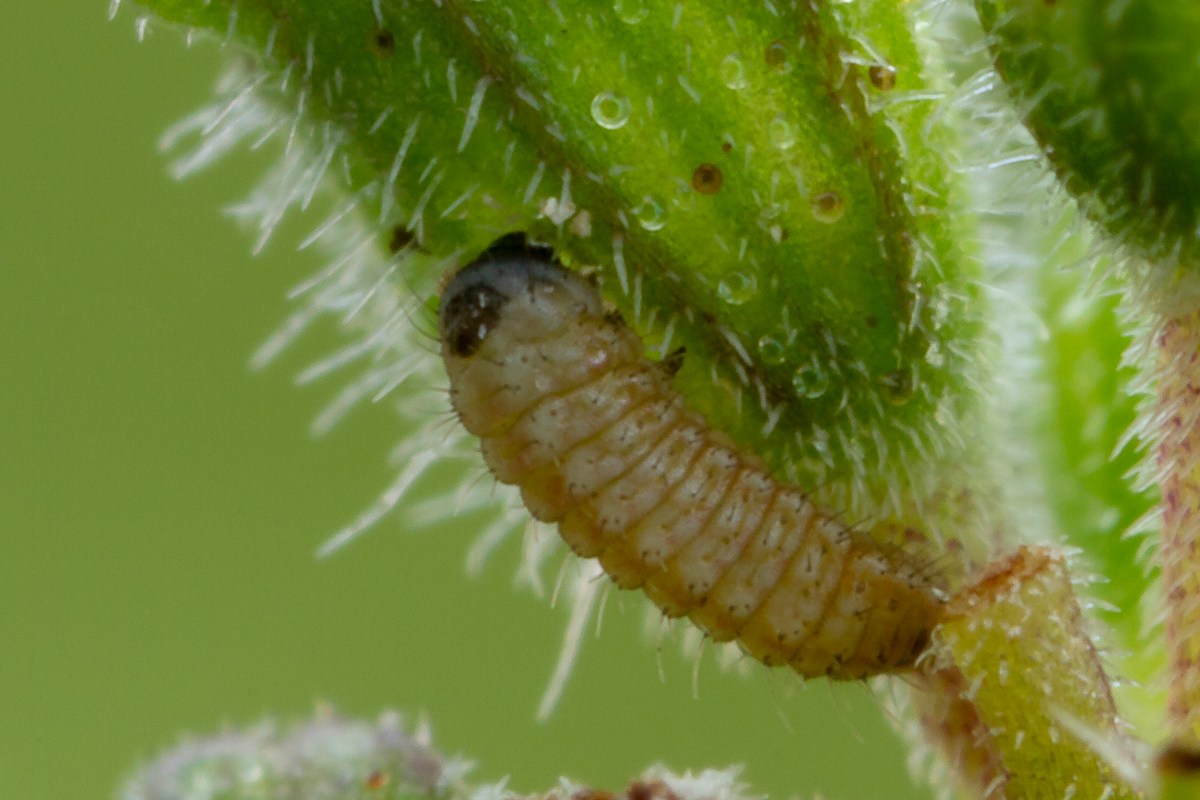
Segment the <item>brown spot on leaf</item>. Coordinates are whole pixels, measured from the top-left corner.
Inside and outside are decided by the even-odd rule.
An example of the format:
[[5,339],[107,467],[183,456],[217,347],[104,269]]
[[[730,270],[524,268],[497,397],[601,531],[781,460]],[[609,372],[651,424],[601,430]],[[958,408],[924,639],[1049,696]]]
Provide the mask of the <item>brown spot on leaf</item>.
[[1168,774],[1180,776],[1193,776],[1200,773],[1200,750],[1196,746],[1181,742],[1172,742],[1167,744],[1157,757],[1155,763],[1157,770],[1160,774]]
[[414,239],[414,235],[401,224],[397,224],[393,229],[389,244],[389,249],[391,253],[396,253],[411,243]]
[[390,30],[381,27],[372,30],[368,33],[367,40],[368,47],[377,58],[382,59],[390,58],[394,54],[396,45],[394,36]]
[[720,190],[723,184],[723,176],[721,171],[716,165],[705,163],[697,167],[693,172],[691,184],[694,190],[702,194],[714,194]]

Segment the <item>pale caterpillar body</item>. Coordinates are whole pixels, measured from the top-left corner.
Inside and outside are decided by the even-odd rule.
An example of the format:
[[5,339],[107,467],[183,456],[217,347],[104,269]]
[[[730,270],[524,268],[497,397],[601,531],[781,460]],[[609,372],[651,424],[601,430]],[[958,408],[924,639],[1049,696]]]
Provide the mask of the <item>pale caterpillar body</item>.
[[640,588],[668,617],[687,617],[718,642],[736,640],[748,654],[768,665],[789,665],[802,676],[853,679],[910,669],[927,644],[944,603],[924,564],[849,527],[835,514],[814,505],[803,490],[774,478],[760,459],[745,452],[693,410],[671,385],[681,354],[656,361],[646,357],[642,339],[615,314],[606,313],[598,290],[584,278],[556,263],[548,248],[527,246],[521,234],[505,236],[449,281],[441,295],[438,325],[453,407],[466,429],[480,438],[483,457],[498,481],[519,486],[523,501],[534,518],[557,524],[561,536],[578,556],[598,559],[608,576],[622,589]]

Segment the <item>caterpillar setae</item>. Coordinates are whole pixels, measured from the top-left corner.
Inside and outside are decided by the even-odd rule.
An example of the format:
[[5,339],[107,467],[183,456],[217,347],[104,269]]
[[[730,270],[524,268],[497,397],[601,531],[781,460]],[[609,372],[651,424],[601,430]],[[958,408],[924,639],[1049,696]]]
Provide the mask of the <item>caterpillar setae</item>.
[[748,654],[768,665],[789,665],[802,676],[855,679],[912,668],[939,619],[943,602],[926,569],[912,557],[842,523],[835,514],[817,507],[800,488],[775,479],[760,459],[739,450],[727,435],[710,427],[671,385],[683,353],[655,361],[646,357],[640,336],[615,313],[606,313],[596,287],[558,263],[548,248],[528,246],[522,234],[509,234],[449,279],[440,297],[438,327],[454,410],[467,430],[480,438],[484,460],[498,481],[519,486],[524,504],[536,519],[557,524],[560,535],[580,557],[598,559],[608,576],[622,589],[640,588],[669,617],[687,616],[716,641],[737,640]]

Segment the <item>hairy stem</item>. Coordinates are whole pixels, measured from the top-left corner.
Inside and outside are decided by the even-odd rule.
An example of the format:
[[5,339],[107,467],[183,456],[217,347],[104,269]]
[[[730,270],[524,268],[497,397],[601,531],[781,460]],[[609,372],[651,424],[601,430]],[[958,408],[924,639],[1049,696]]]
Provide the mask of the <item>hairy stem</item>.
[[[1110,687],[1097,654],[1087,634],[1064,560],[1043,548],[1023,548],[1009,558],[991,565],[978,582],[959,593],[951,602],[934,648],[936,669],[930,690],[951,694],[946,708],[953,714],[942,721],[940,735],[954,744],[959,760],[981,765],[962,775],[976,777],[976,792],[981,796],[1051,800],[1074,797],[1134,798],[1138,793],[1124,782],[1103,754],[1124,751]],[[1003,770],[995,766],[995,754],[999,754]]]
[[1200,573],[1196,572],[1200,561],[1200,312],[1169,320],[1157,341],[1160,362],[1157,394],[1160,434],[1157,455],[1161,471],[1163,592],[1167,610],[1166,631],[1170,677],[1168,710],[1175,737],[1200,743]]

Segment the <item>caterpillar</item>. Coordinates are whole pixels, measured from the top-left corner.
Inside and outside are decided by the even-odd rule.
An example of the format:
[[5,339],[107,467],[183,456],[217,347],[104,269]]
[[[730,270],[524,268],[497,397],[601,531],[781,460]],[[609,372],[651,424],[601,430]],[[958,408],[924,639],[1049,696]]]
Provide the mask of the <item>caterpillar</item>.
[[671,385],[684,354],[678,351],[658,361],[648,358],[639,335],[605,307],[596,287],[555,260],[550,248],[528,245],[523,234],[508,234],[448,280],[439,298],[438,331],[454,410],[466,429],[480,439],[483,458],[498,482],[519,486],[524,504],[535,519],[557,524],[560,535],[578,556],[598,559],[606,574],[622,589],[641,589],[668,617],[687,617],[716,641],[737,641],[745,652],[769,666],[787,665],[803,676],[851,680],[912,668],[939,619],[944,600],[924,566],[911,556],[841,522],[836,514],[816,506],[800,488],[775,479],[760,458],[739,450],[726,434],[709,426]]

